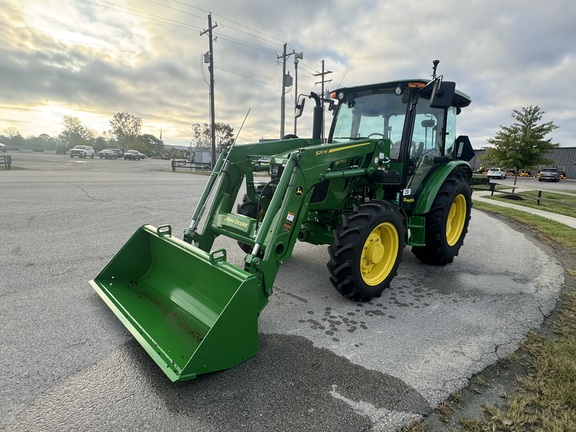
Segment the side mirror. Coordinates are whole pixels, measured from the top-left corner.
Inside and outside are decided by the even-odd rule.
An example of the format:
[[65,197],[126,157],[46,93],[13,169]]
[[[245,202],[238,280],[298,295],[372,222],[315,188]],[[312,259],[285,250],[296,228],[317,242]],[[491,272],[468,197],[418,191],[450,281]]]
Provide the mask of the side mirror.
[[468,162],[475,156],[475,154],[468,136],[461,135],[457,137],[455,141],[455,145],[453,155],[454,159],[462,160]]
[[306,99],[306,96],[304,95],[300,95],[302,96],[299,96],[297,103],[295,107],[295,111],[294,114],[295,118],[299,118],[303,113],[304,108]]
[[454,82],[439,80],[437,80],[434,84],[430,101],[430,108],[438,108],[445,109],[450,107],[452,103],[454,97],[456,84]]

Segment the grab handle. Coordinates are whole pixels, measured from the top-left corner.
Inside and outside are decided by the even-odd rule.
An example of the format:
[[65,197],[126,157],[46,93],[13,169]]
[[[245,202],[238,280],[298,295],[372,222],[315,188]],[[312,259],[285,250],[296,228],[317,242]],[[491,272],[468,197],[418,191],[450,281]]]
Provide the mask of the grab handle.
[[163,236],[167,235],[170,236],[172,235],[171,225],[161,225],[157,227],[157,234]]
[[226,260],[226,250],[224,249],[220,249],[210,252],[209,255],[210,263],[212,264],[216,264],[220,262],[225,262]]

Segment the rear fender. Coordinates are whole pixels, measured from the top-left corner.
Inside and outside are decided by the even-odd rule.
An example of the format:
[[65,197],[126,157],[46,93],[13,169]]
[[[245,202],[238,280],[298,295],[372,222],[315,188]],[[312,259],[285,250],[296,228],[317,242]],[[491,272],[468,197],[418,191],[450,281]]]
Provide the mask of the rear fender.
[[468,179],[472,177],[472,171],[468,163],[456,160],[441,166],[431,173],[431,174],[422,186],[422,188],[418,195],[416,205],[412,213],[415,215],[423,215],[429,212],[440,188],[446,179],[452,172],[457,171],[462,173]]

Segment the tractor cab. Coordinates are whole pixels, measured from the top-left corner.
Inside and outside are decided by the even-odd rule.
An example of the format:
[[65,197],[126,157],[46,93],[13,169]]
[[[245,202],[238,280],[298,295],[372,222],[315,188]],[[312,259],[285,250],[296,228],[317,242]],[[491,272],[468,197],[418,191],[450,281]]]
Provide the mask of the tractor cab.
[[334,116],[327,143],[337,143],[370,138],[384,140],[389,151],[386,156],[401,172],[401,187],[417,191],[422,181],[435,165],[457,159],[470,160],[474,155],[467,137],[456,137],[456,117],[462,108],[468,106],[471,101],[467,95],[456,90],[453,82],[448,82],[437,79],[430,81],[422,79],[396,81],[341,89],[332,92],[331,96],[338,101],[334,109]]

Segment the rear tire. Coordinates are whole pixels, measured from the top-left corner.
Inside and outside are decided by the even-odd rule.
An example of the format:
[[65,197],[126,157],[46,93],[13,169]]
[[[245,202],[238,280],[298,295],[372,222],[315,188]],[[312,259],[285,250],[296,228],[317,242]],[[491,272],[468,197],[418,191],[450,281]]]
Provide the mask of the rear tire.
[[343,216],[343,225],[334,231],[334,242],[328,248],[330,259],[327,265],[330,275],[330,280],[338,292],[345,297],[357,301],[363,301],[375,297],[379,297],[384,289],[388,287],[395,276],[402,259],[402,253],[405,246],[403,218],[396,207],[387,202],[375,200],[355,207],[351,214]]
[[412,247],[412,252],[418,259],[427,264],[442,266],[452,262],[463,244],[471,215],[472,200],[471,191],[469,184],[461,173],[453,172],[446,178],[439,191],[426,218],[425,237],[426,246],[420,247]]

